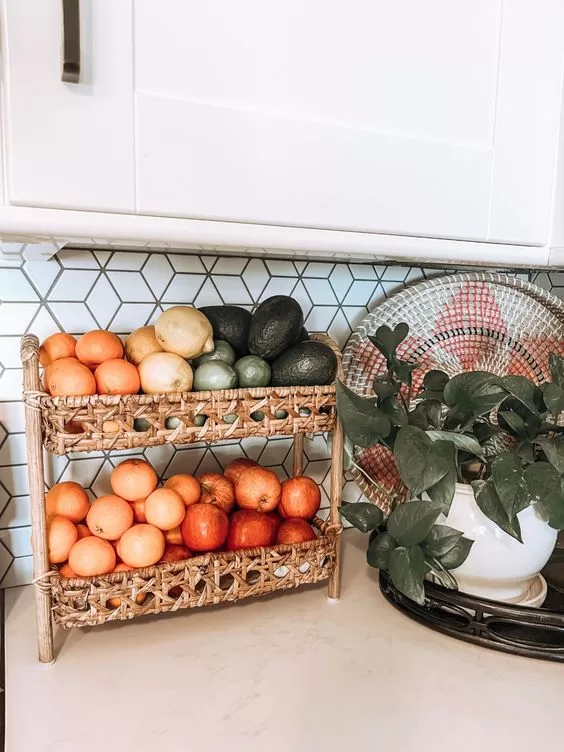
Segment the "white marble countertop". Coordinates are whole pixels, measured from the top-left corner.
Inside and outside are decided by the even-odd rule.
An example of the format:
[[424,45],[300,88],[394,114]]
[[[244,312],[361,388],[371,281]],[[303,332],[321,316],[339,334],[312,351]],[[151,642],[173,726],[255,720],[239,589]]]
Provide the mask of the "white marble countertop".
[[342,600],[328,602],[323,586],[230,606],[198,610],[58,634],[59,656],[54,666],[37,664],[32,588],[7,590],[7,719],[6,752],[131,752],[187,750],[240,752],[313,752],[391,749],[422,752],[451,749],[461,752],[500,752],[561,747],[564,734],[562,715],[564,665],[500,654],[451,639],[412,622],[388,605],[378,591],[377,574],[364,562],[364,538],[355,532],[346,532]]

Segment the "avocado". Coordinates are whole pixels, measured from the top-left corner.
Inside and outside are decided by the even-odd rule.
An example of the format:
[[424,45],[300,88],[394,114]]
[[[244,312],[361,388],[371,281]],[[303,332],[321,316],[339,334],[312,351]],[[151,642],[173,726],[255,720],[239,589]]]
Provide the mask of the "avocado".
[[310,340],[297,343],[277,358],[271,366],[271,386],[310,386],[330,384],[334,381],[337,371],[338,364],[336,355],[329,346],[314,340]]
[[234,349],[238,359],[248,353],[247,343],[252,317],[251,313],[242,307],[229,305],[222,306],[208,306],[197,309],[207,317],[211,324],[213,329],[214,339],[227,341]]
[[305,341],[309,340],[309,335],[305,327],[302,327],[299,338],[299,341]]
[[298,302],[289,296],[279,295],[267,299],[259,305],[252,318],[248,340],[248,348],[251,353],[269,361],[274,360],[286,350],[299,340],[303,324],[303,312]]

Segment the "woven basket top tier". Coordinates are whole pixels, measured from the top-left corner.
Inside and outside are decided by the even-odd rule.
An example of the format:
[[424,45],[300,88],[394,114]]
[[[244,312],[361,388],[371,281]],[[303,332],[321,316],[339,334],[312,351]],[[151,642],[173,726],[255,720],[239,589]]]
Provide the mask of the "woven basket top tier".
[[[421,367],[414,373],[414,394],[420,387],[425,373],[433,369],[445,371],[450,377],[465,371],[483,370],[502,375],[523,375],[538,385],[549,379],[548,356],[552,353],[564,356],[564,304],[557,298],[532,284],[506,275],[479,273],[465,273],[433,279],[409,287],[388,299],[367,316],[351,338],[343,356],[346,385],[361,396],[373,396],[373,380],[386,371],[386,360],[367,338],[381,325],[394,326],[404,321],[410,328],[408,336],[398,348],[398,355],[402,360],[419,363]],[[356,461],[365,473],[379,484],[380,490],[360,472],[353,468],[352,474],[366,496],[388,513],[390,506],[390,495],[404,496],[406,490],[398,476],[391,453],[380,446],[356,451]]]

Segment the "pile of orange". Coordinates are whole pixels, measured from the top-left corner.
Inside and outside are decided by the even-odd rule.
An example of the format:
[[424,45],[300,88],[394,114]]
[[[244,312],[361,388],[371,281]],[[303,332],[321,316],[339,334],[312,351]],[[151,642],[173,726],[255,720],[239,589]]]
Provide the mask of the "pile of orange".
[[136,366],[124,359],[124,347],[119,337],[115,334],[102,330],[93,330],[77,338],[65,333],[56,333],[47,338],[40,347],[40,362],[44,367],[44,386],[52,396],[81,396],[99,393],[112,395],[137,393],[140,388],[139,372]]
[[319,509],[320,491],[314,481],[305,477],[280,482],[275,473],[245,458],[233,460],[224,473],[207,473],[197,477],[186,474],[173,475],[159,488],[157,473],[147,461],[140,459],[126,459],[113,470],[110,481],[113,493],[90,501],[84,488],[76,482],[67,481],[54,485],[46,495],[47,534],[49,559],[64,577],[90,577],[190,558],[193,552],[243,548],[313,540],[316,536],[308,522]]

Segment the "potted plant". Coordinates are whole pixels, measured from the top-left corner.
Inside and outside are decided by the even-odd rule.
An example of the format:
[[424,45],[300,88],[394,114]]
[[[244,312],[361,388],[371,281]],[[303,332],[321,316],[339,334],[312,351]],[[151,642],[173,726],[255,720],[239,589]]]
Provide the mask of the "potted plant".
[[387,495],[392,510],[387,519],[375,505],[367,503],[344,504],[341,515],[358,529],[369,534],[367,564],[385,570],[398,590],[421,605],[425,602],[424,579],[431,576],[442,584],[472,594],[518,604],[554,550],[558,530],[564,529],[564,429],[557,421],[564,408],[564,359],[552,355],[549,359],[551,382],[538,386],[523,376],[501,376],[483,371],[464,372],[451,378],[444,372],[435,370],[425,373],[419,393],[413,394],[413,374],[419,365],[399,360],[396,349],[409,333],[407,324],[399,324],[394,330],[382,325],[370,339],[386,360],[387,371],[373,381],[374,396],[361,397],[339,382],[337,386],[337,408],[347,436],[355,446],[367,448],[379,444],[390,452],[407,493],[399,495],[379,486],[379,492]]

